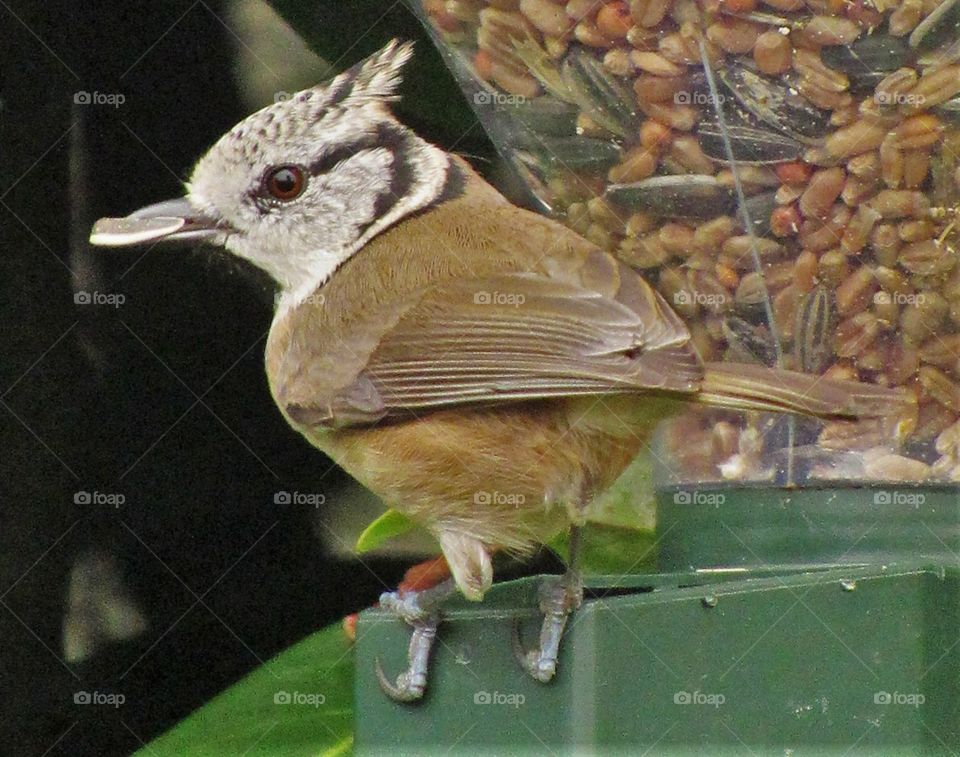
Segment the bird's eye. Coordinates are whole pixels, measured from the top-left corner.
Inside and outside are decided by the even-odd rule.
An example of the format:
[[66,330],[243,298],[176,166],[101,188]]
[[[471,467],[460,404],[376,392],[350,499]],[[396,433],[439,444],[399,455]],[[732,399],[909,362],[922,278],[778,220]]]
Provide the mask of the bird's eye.
[[278,168],[269,173],[266,179],[265,186],[270,195],[276,199],[283,201],[290,201],[296,198],[303,192],[306,182],[303,170],[298,166],[292,165]]

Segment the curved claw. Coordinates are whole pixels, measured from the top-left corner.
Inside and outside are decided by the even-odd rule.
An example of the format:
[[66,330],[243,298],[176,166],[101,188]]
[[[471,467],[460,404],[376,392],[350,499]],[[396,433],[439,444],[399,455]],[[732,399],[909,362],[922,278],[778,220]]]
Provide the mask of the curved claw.
[[524,650],[520,628],[520,623],[517,619],[513,624],[512,635],[512,646],[514,655],[520,665],[531,677],[542,683],[547,683],[554,678],[556,671],[556,661],[548,658],[539,648],[528,651]]
[[384,673],[380,661],[376,658],[376,672],[381,688],[388,697],[397,702],[415,702],[423,697],[427,685],[429,661],[440,621],[439,604],[455,590],[452,578],[431,588],[407,593],[388,592],[381,595],[381,606],[412,626],[407,655],[408,668],[397,677],[395,684],[390,682]]
[[400,674],[397,678],[396,684],[391,683],[384,672],[378,656],[375,660],[375,670],[381,689],[388,697],[397,702],[406,703],[418,701],[423,697],[426,684],[426,677],[412,676],[409,671]]

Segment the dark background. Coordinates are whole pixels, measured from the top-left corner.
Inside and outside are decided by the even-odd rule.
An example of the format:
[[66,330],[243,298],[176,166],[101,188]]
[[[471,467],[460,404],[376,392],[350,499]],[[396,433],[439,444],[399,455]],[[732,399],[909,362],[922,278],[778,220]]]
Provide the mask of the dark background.
[[[0,46],[0,492],[0,754],[128,754],[289,644],[375,599],[402,576],[404,561],[380,559],[363,566],[323,550],[313,508],[273,504],[276,491],[322,492],[330,500],[344,484],[344,475],[287,428],[268,395],[261,357],[272,310],[272,287],[262,278],[208,249],[90,250],[85,241],[92,221],[178,195],[193,163],[218,136],[246,114],[235,84],[236,39],[220,3],[184,2],[0,3],[4,45]],[[314,49],[340,71],[396,36],[420,39],[404,88],[403,117],[431,140],[476,156],[492,156],[491,147],[416,21],[399,3],[314,1],[279,5],[289,20],[312,38]],[[108,643],[83,663],[65,662],[61,643],[70,567],[89,554],[107,555],[148,624],[146,632],[126,641]],[[118,709],[73,704],[76,691],[122,692],[127,702]],[[125,295],[122,307],[76,305],[78,290]],[[124,94],[122,107],[75,105],[78,91]],[[124,495],[122,506],[75,503],[78,491]]]

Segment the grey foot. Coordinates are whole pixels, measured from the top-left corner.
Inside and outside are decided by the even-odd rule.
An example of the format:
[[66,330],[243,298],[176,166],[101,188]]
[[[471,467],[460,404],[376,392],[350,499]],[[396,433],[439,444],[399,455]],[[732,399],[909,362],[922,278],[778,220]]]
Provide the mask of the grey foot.
[[427,685],[429,657],[435,641],[440,618],[437,608],[455,589],[452,579],[424,591],[406,593],[402,595],[398,592],[388,592],[381,595],[379,604],[410,625],[413,629],[408,649],[408,668],[398,675],[395,684],[390,682],[383,670],[378,657],[376,661],[376,673],[382,690],[392,699],[399,702],[413,702],[422,698]]
[[515,624],[513,635],[513,647],[515,656],[522,667],[535,679],[544,683],[549,682],[555,676],[560,642],[565,627],[570,614],[581,606],[583,595],[583,586],[581,581],[569,575],[561,577],[553,577],[546,579],[539,589],[539,606],[544,615],[540,633],[540,647],[525,652],[520,635],[519,623]]

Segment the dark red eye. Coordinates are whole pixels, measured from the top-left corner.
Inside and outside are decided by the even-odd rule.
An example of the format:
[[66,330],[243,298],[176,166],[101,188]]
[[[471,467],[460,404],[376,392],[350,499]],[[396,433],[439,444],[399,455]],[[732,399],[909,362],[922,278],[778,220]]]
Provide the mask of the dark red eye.
[[303,170],[299,166],[285,166],[275,169],[266,178],[266,188],[270,195],[281,201],[289,201],[294,199],[302,193],[306,183]]

